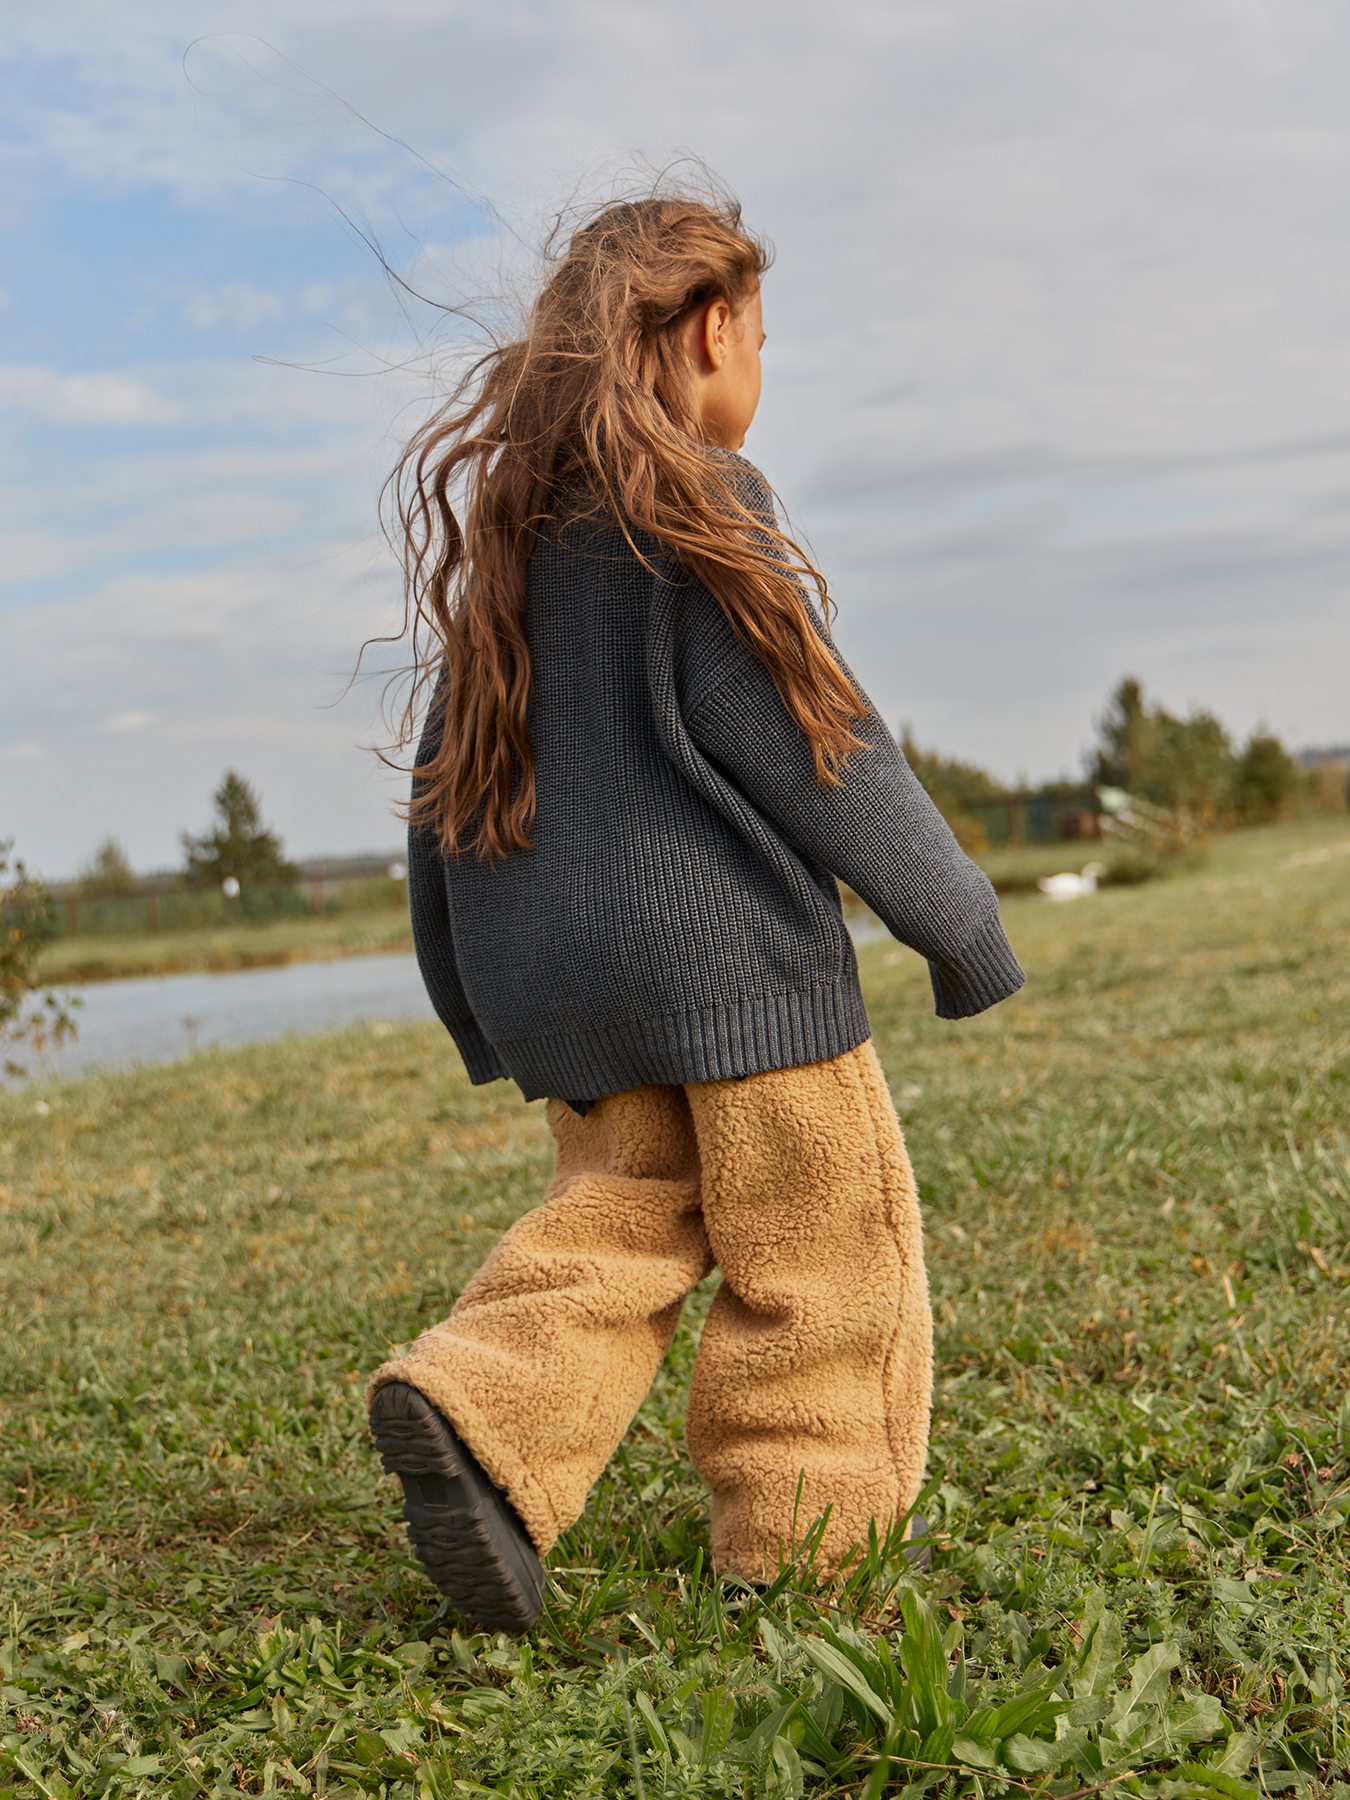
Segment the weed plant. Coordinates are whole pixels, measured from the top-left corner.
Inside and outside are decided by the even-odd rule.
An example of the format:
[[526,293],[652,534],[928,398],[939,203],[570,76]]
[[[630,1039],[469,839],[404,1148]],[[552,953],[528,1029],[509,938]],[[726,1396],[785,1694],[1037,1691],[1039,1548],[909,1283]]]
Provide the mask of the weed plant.
[[1344,1369],[1350,1262],[1350,858],[1295,859],[1339,834],[1312,824],[1250,834],[1164,884],[1109,890],[1064,909],[1015,898],[1004,914],[1030,979],[1022,997],[955,1027],[934,1020],[919,959],[885,941],[859,952],[876,1036],[921,1180],[940,1357],[929,1484],[932,1566],[913,1569],[894,1537],[865,1545],[852,1577],[830,1589],[814,1583],[808,1520],[793,1562],[765,1595],[710,1577],[705,1502],[680,1437],[681,1406],[710,1289],[695,1292],[670,1357],[581,1520],[553,1552],[547,1610],[528,1640],[492,1637],[447,1612],[405,1551],[396,1485],[378,1474],[363,1430],[362,1381],[374,1362],[443,1314],[498,1233],[539,1197],[550,1163],[542,1117],[504,1086],[470,1089],[436,1027],[382,1025],[0,1096],[0,1789],[18,1800],[278,1794],[437,1800],[488,1792],[518,1796],[892,1794],[1081,1796],[1118,1787],[1162,1800],[1293,1791],[1345,1800],[1350,1411]]

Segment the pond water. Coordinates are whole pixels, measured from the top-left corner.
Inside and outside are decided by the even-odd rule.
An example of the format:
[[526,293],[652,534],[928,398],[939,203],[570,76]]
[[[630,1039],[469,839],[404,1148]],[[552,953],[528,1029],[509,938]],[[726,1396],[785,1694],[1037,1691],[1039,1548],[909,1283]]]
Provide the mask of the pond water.
[[68,1077],[94,1068],[170,1062],[215,1045],[238,1045],[275,1039],[288,1033],[313,1033],[365,1020],[429,1019],[435,1017],[412,954],[379,954],[216,974],[181,974],[87,984],[79,989],[78,1038],[41,1058],[23,1057],[32,1072]]
[[[177,974],[88,984],[79,988],[78,1038],[40,1057],[20,1054],[31,1074],[68,1078],[93,1069],[170,1062],[211,1046],[233,1046],[275,1039],[289,1033],[308,1034],[367,1020],[431,1019],[435,1017],[412,954],[376,954],[217,974]],[[858,942],[884,934],[884,927],[869,913],[849,921]],[[0,1085],[16,1085],[0,1072]]]

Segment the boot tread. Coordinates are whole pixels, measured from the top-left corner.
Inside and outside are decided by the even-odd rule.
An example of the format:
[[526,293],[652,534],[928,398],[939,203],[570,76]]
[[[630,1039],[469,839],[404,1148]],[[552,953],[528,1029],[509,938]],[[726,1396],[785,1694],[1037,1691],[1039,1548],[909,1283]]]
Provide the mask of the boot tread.
[[417,1390],[404,1383],[391,1383],[379,1390],[370,1407],[370,1429],[384,1469],[398,1476],[404,1490],[403,1516],[411,1546],[431,1581],[461,1613],[489,1628],[521,1633],[535,1623],[543,1607],[544,1571],[527,1532],[507,1498],[490,1480],[438,1410]]

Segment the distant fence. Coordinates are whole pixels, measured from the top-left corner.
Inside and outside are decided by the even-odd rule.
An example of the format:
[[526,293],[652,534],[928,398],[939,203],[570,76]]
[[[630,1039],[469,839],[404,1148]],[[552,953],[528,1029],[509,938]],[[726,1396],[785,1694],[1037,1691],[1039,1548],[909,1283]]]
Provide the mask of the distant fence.
[[387,874],[338,881],[318,875],[295,882],[241,884],[238,895],[227,895],[218,884],[184,884],[172,886],[149,883],[117,892],[91,893],[72,886],[53,889],[57,935],[64,937],[142,934],[216,928],[240,924],[265,924],[279,919],[387,909],[407,904],[406,878]]
[[998,848],[1047,844],[1100,835],[1100,803],[1094,788],[1086,786],[1054,796],[1011,794],[968,808],[968,815],[982,827],[989,848]]

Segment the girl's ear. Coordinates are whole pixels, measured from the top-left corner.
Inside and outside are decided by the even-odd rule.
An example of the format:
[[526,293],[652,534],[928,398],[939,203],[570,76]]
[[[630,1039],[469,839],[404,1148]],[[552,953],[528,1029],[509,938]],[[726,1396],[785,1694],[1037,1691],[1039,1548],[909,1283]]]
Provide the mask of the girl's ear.
[[720,298],[709,303],[703,314],[702,349],[708,363],[714,371],[721,369],[729,350],[730,342],[731,310],[726,301]]

